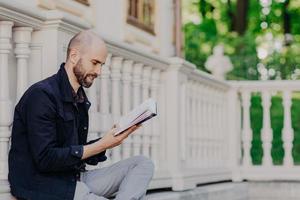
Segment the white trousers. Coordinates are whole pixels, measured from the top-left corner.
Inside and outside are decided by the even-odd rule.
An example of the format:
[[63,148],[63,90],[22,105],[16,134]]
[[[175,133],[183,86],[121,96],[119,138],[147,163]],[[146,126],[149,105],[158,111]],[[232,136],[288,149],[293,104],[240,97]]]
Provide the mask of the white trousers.
[[81,180],[77,182],[74,198],[74,200],[107,200],[115,196],[115,200],[141,200],[145,198],[146,191],[149,184],[153,176],[154,170],[154,166],[153,162],[149,159],[143,156],[135,156],[130,158],[120,161],[110,166],[98,169],[88,171],[81,174]]

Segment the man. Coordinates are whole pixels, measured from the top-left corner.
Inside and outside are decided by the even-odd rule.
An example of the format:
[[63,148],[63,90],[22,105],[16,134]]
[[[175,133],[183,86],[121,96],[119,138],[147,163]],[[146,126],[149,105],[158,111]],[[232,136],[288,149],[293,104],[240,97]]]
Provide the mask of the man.
[[88,128],[88,111],[90,104],[82,87],[89,88],[100,73],[107,56],[107,50],[104,41],[91,31],[83,31],[73,37],[69,43],[66,63],[61,65],[58,73],[31,86],[24,94],[16,106],[14,116],[11,145],[9,156],[9,180],[11,187],[11,192],[17,199],[36,200],[105,200],[116,194],[116,200],[136,200],[144,197],[149,183],[153,175],[154,167],[152,161],[142,156],[136,156],[116,163],[108,167],[89,171],[85,171],[85,163],[94,165],[106,160],[105,150],[119,145],[133,132],[140,126],[134,126],[117,136],[113,136],[114,128],[107,132],[102,138],[86,143]]

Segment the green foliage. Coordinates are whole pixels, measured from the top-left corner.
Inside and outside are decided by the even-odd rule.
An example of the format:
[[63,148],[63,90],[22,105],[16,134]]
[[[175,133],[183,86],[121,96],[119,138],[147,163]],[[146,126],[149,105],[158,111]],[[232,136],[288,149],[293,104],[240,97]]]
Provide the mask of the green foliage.
[[[260,1],[255,1],[249,0],[247,12],[247,31],[242,35],[238,35],[233,29],[233,25],[235,21],[236,9],[236,4],[238,0],[231,0],[229,5],[229,0],[189,0],[185,5],[183,12],[185,12],[185,21],[183,29],[185,34],[185,45],[184,50],[186,59],[195,64],[200,69],[205,71],[204,64],[207,59],[212,53],[213,47],[218,44],[223,44],[225,48],[225,54],[229,56],[235,68],[227,75],[227,79],[241,80],[245,79],[252,80],[258,80],[261,76],[262,72],[258,69],[258,65],[264,66],[268,79],[273,79],[277,78],[286,79],[297,79],[300,75],[300,71],[294,71],[300,68],[300,23],[298,22],[300,18],[300,4],[295,0],[291,0],[286,11],[290,17],[290,31],[293,39],[286,44],[287,39],[284,33],[284,1],[273,0],[271,5],[267,9],[260,4]],[[268,56],[261,58],[258,57],[257,48],[264,48],[268,50]],[[190,21],[188,17],[197,18],[198,20]],[[272,68],[276,73],[269,73]]]

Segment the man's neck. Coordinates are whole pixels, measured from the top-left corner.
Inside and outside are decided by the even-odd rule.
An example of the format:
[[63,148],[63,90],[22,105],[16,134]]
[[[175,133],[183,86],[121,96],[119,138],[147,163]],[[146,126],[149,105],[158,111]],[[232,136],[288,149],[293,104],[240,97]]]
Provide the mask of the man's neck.
[[79,89],[80,85],[77,81],[76,77],[73,72],[73,68],[68,64],[70,63],[66,63],[64,67],[65,69],[70,83],[75,92],[77,93],[78,89]]

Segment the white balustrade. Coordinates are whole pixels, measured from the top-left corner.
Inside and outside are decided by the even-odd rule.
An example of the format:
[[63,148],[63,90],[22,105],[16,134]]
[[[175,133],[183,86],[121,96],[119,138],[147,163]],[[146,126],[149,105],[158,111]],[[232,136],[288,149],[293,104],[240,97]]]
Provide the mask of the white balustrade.
[[[292,154],[294,136],[294,132],[292,124],[291,114],[292,104],[292,94],[295,92],[299,92],[300,82],[298,81],[262,81],[264,82],[249,81],[241,82],[236,81],[232,82],[232,87],[237,89],[241,95],[241,102],[243,111],[242,124],[242,140],[243,144],[242,167],[238,173],[234,173],[233,179],[239,181],[242,179],[255,180],[299,180],[300,178],[298,174],[300,171],[300,167],[294,164],[294,160]],[[274,165],[271,152],[272,148],[272,143],[274,135],[271,125],[271,100],[274,95],[278,96],[282,98],[283,114],[283,123],[282,136],[284,153],[283,164]],[[251,98],[251,94],[257,95],[261,95],[262,102],[261,104],[263,112],[262,115],[262,128],[260,133],[261,137],[263,155],[261,164],[252,165],[250,151],[252,147],[251,145],[253,138],[252,130],[250,126],[251,123],[250,118]],[[238,167],[238,163],[236,159],[234,166],[234,168],[237,172]],[[235,152],[237,160],[240,156]],[[235,124],[231,124],[231,130]],[[236,124],[235,127],[239,127]]]

